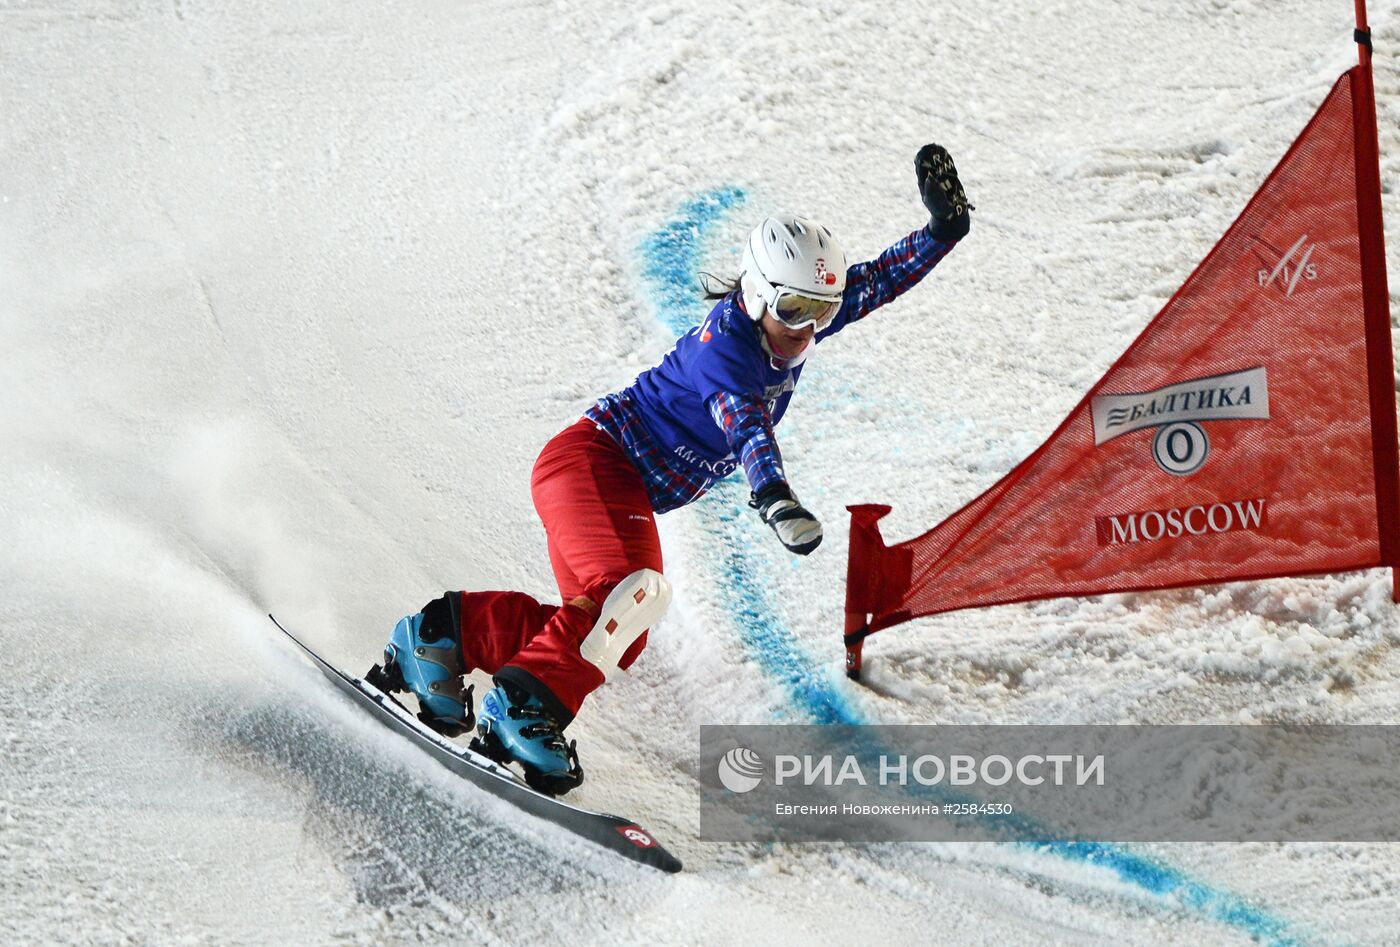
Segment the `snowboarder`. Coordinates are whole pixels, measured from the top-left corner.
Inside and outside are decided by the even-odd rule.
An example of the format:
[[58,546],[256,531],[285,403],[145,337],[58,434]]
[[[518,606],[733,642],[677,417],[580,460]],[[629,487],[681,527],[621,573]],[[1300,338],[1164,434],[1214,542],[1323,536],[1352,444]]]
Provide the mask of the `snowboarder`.
[[583,774],[575,749],[562,735],[589,693],[630,666],[645,645],[647,629],[660,619],[671,599],[654,517],[694,501],[741,465],[752,491],[750,505],[789,551],[806,556],[822,542],[822,526],[790,488],[774,434],[812,348],[918,283],[969,230],[969,206],[948,151],[930,143],[915,156],[916,179],[931,221],[866,263],[848,266],[841,246],[827,227],[805,217],[769,216],[750,234],[738,279],[707,294],[718,301],[702,324],[684,334],[658,365],[644,372],[628,388],[605,396],[544,447],[533,469],[531,488],[564,604],[548,605],[517,592],[449,592],[396,624],[373,682],[388,690],[411,690],[419,699],[422,720],[448,736],[468,732],[475,721],[463,675],[476,668],[492,675],[495,685],[482,701],[476,746],[495,760],[519,762],[531,786],[554,795],[578,786]]

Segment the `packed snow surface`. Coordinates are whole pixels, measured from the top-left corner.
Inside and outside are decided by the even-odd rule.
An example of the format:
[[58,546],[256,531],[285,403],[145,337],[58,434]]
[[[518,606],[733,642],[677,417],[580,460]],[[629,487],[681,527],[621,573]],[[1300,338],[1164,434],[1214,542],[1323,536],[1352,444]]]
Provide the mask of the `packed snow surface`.
[[[737,846],[699,842],[695,761],[702,722],[810,721],[835,705],[843,719],[892,723],[1400,722],[1400,628],[1385,571],[997,608],[921,620],[871,639],[865,688],[839,674],[846,503],[891,502],[887,539],[918,534],[986,488],[1043,439],[1208,251],[1356,54],[1345,0],[808,2],[120,2],[8,2],[0,15],[0,759],[0,880],[7,940],[22,943],[803,943],[856,941],[962,943],[1400,943],[1400,855],[1392,845],[1118,845],[1103,859],[1013,845]],[[527,485],[534,454],[597,395],[624,386],[698,316],[695,270],[733,274],[745,233],[771,209],[815,214],[864,259],[923,223],[911,157],[928,140],[951,148],[976,209],[972,234],[923,285],[817,354],[779,434],[794,487],[827,525],[827,542],[810,560],[788,557],[730,487],[660,521],[676,602],[631,678],[595,694],[573,728],[590,775],[577,801],[640,818],[687,862],[679,877],[637,868],[487,798],[362,717],[275,635],[269,609],[354,673],[369,667],[394,621],[450,588],[515,588],[551,599],[554,587]],[[1400,5],[1372,2],[1386,217],[1400,221]],[[1390,227],[1390,270],[1400,275],[1400,233]]]

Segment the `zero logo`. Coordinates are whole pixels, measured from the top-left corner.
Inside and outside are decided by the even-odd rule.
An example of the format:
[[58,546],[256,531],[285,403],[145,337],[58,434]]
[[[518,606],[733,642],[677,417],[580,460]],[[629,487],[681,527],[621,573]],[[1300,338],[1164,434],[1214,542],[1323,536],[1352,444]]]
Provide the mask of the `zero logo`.
[[642,848],[648,848],[654,846],[655,842],[649,834],[636,825],[618,826],[616,830],[635,845]]
[[1153,441],[1153,456],[1159,466],[1166,472],[1175,476],[1187,476],[1197,471],[1204,464],[1209,453],[1209,440],[1203,428],[1194,422],[1178,422],[1160,427]]

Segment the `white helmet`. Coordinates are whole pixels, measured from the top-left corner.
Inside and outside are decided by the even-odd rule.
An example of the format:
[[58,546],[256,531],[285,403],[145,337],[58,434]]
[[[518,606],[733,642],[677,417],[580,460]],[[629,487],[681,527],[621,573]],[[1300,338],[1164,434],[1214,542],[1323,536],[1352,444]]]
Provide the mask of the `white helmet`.
[[744,305],[751,319],[758,321],[766,311],[793,329],[815,324],[819,330],[829,324],[840,307],[846,283],[846,261],[844,251],[827,227],[810,219],[791,215],[767,217],[751,234],[743,255],[741,283]]

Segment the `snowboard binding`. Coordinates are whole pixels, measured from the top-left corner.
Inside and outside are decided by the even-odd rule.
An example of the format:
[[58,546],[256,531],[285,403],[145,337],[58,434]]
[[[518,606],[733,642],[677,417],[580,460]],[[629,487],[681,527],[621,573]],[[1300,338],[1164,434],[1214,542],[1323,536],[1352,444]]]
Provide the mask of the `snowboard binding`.
[[538,699],[508,685],[495,687],[485,695],[477,727],[478,735],[470,744],[473,750],[503,765],[517,762],[523,772],[526,784],[537,791],[550,796],[564,795],[582,783],[584,775],[578,756],[575,741],[566,741],[559,724]]
[[536,791],[552,797],[562,796],[580,785],[584,779],[584,772],[580,764],[576,748],[577,740],[570,740],[563,746],[569,765],[566,772],[545,772],[529,762],[515,758],[494,735],[489,732],[483,736],[474,737],[469,745],[472,750],[500,764],[519,763],[527,785]]
[[449,593],[425,605],[419,613],[403,617],[395,626],[384,649],[383,662],[368,673],[365,680],[388,694],[408,690],[417,697],[420,708],[418,719],[438,733],[453,737],[469,732],[475,723],[472,702],[472,688],[465,684],[464,676],[471,669],[464,664],[460,638],[460,624],[456,609],[457,593]]
[[[469,732],[475,728],[475,720],[473,700],[474,685],[463,686],[463,678],[453,678],[448,680],[431,682],[428,687],[435,694],[447,694],[462,702],[465,712],[465,719],[459,720],[454,717],[443,717],[434,713],[420,696],[417,718],[434,731],[451,739]],[[411,691],[398,664],[390,652],[386,650],[384,665],[376,664],[362,677],[364,681],[387,695]]]

